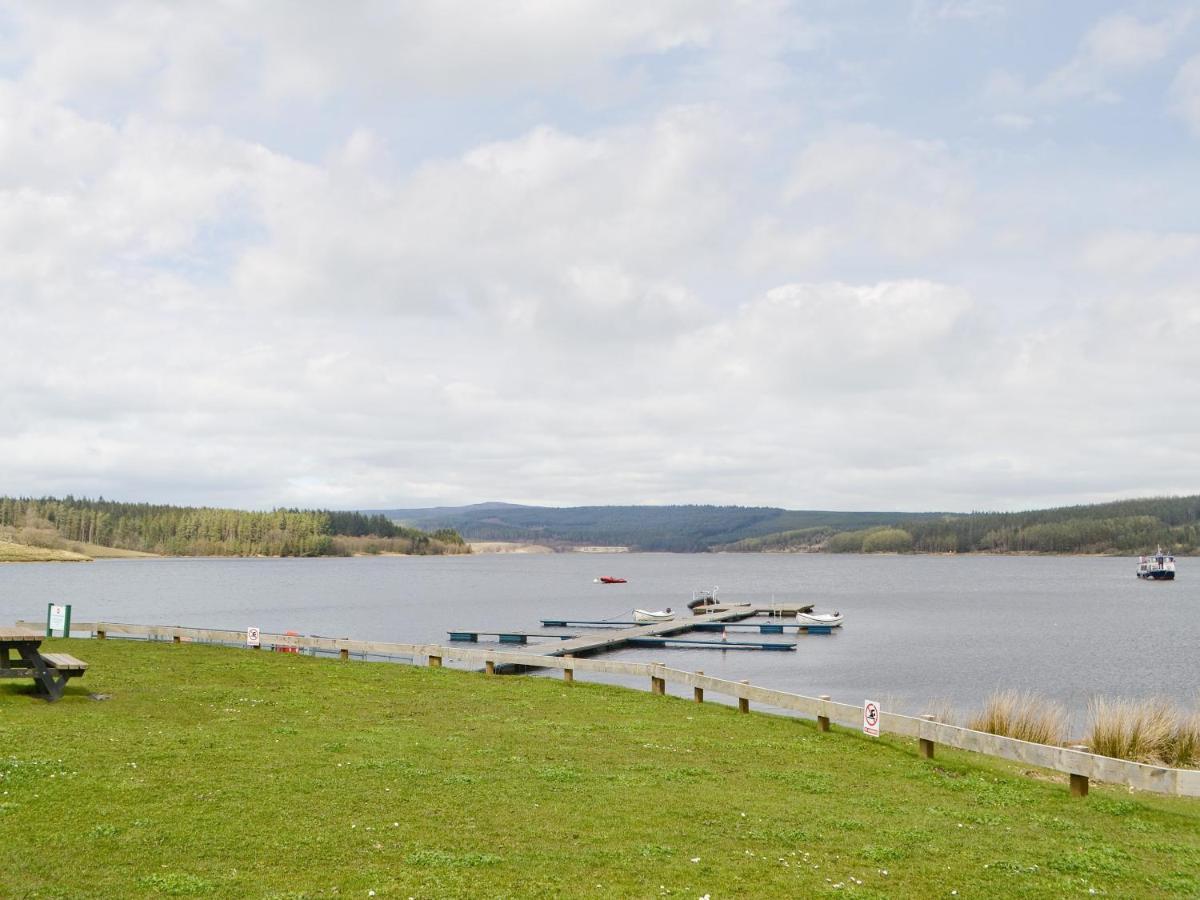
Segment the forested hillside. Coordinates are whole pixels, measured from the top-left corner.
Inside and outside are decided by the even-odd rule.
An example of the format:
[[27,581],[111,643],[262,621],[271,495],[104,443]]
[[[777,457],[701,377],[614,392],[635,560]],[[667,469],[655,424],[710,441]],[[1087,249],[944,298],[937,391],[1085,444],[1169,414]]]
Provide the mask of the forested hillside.
[[0,536],[25,544],[70,549],[73,542],[177,556],[318,556],[381,552],[425,554],[459,553],[469,551],[461,537],[451,529],[430,533],[396,524],[385,516],[317,510],[279,509],[268,512],[126,503],[68,497],[61,499],[0,497]]
[[538,507],[496,503],[459,507],[376,511],[372,512],[422,529],[451,528],[470,540],[534,542],[565,549],[582,545],[625,546],[633,550],[693,552],[712,550],[755,552],[936,552],[1147,553],[1160,544],[1178,553],[1194,553],[1200,545],[1200,496],[1143,499],[1012,513],[973,512],[968,514],[810,511],[792,511],[778,508],[692,505],[684,506]]
[[1090,506],[1077,506],[1013,513],[976,513],[894,521],[886,525],[867,528],[778,533],[736,542],[721,548],[734,551],[937,552],[1149,553],[1159,546],[1179,554],[1194,554],[1200,546],[1200,496],[1127,500]]
[[538,507],[496,503],[459,507],[375,511],[405,524],[426,529],[451,528],[472,541],[509,541],[541,543],[562,548],[581,545],[623,546],[642,551],[698,552],[747,538],[795,529],[822,527],[836,531],[858,529],[902,520],[914,522],[941,517],[938,513],[907,514],[872,512],[790,511],[778,508],[699,505],[645,506]]

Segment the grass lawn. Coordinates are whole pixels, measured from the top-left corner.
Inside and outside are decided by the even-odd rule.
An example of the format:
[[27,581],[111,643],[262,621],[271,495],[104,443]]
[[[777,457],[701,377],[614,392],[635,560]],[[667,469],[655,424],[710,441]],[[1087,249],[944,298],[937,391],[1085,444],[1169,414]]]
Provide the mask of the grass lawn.
[[1018,767],[940,748],[937,761],[919,760],[914,741],[869,738],[847,731],[819,734],[811,723],[617,688],[530,677],[492,677],[446,669],[359,663],[192,645],[54,639],[42,648],[70,652],[93,665],[56,705],[34,699],[31,682],[0,681],[0,897],[494,897],[793,897],[841,894],[897,897],[1156,896],[1200,895],[1200,801],[1160,798],[1096,785],[1085,801],[1070,798],[1063,775],[1025,774]]

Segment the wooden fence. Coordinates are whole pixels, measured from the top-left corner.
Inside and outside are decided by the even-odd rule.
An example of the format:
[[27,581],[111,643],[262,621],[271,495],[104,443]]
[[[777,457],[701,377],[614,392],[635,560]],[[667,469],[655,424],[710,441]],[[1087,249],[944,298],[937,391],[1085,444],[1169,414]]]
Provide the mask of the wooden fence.
[[[531,652],[449,647],[436,644],[403,644],[261,632],[261,645],[337,654],[344,660],[354,655],[424,659],[433,667],[451,660],[482,667],[491,674],[497,664],[563,670],[565,680],[573,680],[575,671],[648,677],[652,693],[663,694],[667,683],[691,688],[698,703],[709,693],[737,699],[740,711],[748,711],[752,703],[817,719],[819,727],[826,730],[831,722],[858,730],[862,724],[862,707],[762,687],[652,663],[569,657],[553,657]],[[938,744],[1068,774],[1072,794],[1086,796],[1090,780],[1125,785],[1135,789],[1174,795],[1200,797],[1200,770],[1178,769],[1105,757],[1079,749],[1038,744],[941,723],[930,719],[883,712],[880,721],[881,732],[918,739],[922,754],[931,758]],[[245,631],[95,622],[72,624],[72,631],[90,631],[98,638],[117,636],[145,639],[246,645]],[[44,627],[44,623],[18,622],[30,628]]]

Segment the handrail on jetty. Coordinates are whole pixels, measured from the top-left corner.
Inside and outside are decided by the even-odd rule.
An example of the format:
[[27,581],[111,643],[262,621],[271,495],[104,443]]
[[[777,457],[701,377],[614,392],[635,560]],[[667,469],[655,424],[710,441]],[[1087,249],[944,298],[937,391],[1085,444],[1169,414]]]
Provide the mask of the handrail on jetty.
[[[836,702],[824,696],[816,698],[673,668],[661,664],[572,657],[558,657],[530,652],[452,647],[435,644],[405,644],[261,632],[261,644],[339,654],[343,660],[354,654],[399,657],[426,658],[429,666],[441,666],[444,660],[480,665],[491,675],[497,665],[563,670],[565,680],[572,681],[575,671],[649,677],[652,693],[663,694],[667,683],[692,687],[698,703],[707,692],[737,699],[740,711],[747,712],[751,702],[816,718],[820,730],[827,730],[830,722],[856,729],[862,726],[862,707]],[[881,732],[917,739],[922,755],[931,759],[938,744],[1068,774],[1072,795],[1086,796],[1090,780],[1124,785],[1134,789],[1177,796],[1200,797],[1200,770],[1171,768],[1102,756],[1081,749],[1044,745],[941,723],[929,717],[913,717],[884,711],[881,716]],[[97,622],[72,624],[73,631],[90,631],[98,638],[121,636],[143,639],[217,643],[245,646],[246,634],[242,631]],[[40,627],[45,623],[17,622],[28,627]]]

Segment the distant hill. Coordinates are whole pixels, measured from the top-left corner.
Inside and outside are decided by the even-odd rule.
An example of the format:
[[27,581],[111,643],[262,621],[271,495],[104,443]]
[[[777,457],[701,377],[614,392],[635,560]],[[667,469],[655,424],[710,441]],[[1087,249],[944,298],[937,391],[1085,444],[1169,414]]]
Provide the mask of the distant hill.
[[42,558],[157,555],[190,556],[319,556],[387,553],[436,554],[469,552],[460,535],[446,529],[432,534],[398,525],[389,518],[346,511],[277,509],[268,512],[117,502],[104,499],[0,496],[0,541],[7,545],[0,559],[30,558],[30,551],[18,551],[18,546],[43,548]]
[[872,526],[939,518],[941,513],[791,511],[779,508],[699,505],[647,506],[540,507],[491,502],[467,506],[414,509],[370,510],[369,515],[381,514],[405,525],[425,530],[452,529],[469,541],[508,541],[540,543],[561,548],[589,545],[622,546],[644,551],[696,552],[778,532],[816,527],[838,531],[868,528]]
[[642,551],[839,552],[1148,553],[1159,545],[1181,554],[1195,553],[1200,545],[1200,495],[1150,498],[1009,513],[953,513],[849,512],[713,505],[542,507],[493,502],[468,506],[368,511],[423,530],[452,529],[471,541],[507,541],[541,543],[562,549],[586,545],[623,546]]

